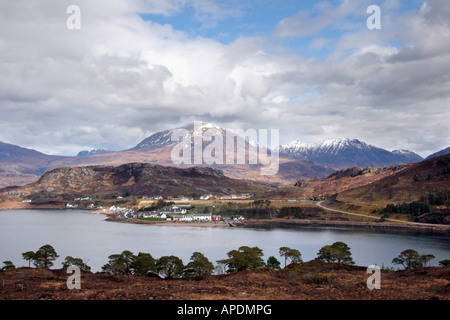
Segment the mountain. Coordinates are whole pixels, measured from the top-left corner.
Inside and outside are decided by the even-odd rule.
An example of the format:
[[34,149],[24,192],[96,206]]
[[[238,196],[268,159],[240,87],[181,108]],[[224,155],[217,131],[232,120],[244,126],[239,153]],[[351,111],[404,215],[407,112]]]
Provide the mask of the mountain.
[[445,155],[450,153],[450,147],[448,147],[444,149],[439,151],[432,154],[427,157],[426,157],[425,161],[426,160],[439,156]]
[[0,188],[9,185],[19,185],[28,183],[35,180],[48,169],[49,163],[65,158],[63,157],[47,155],[32,149],[24,148],[19,146],[6,143],[0,141]]
[[[257,142],[259,132],[250,130],[243,132],[237,130],[231,131],[207,122],[197,122],[178,128],[155,133],[127,151],[139,152],[143,154],[153,154],[158,163],[173,166],[172,151],[175,146],[183,144],[176,139],[186,135],[189,139],[184,142],[185,150],[190,153],[190,160],[186,158],[191,165],[209,166],[223,170],[224,174],[232,178],[279,184],[291,184],[297,180],[304,177],[324,178],[334,171],[334,169],[306,160],[292,158],[283,156],[279,157],[279,167],[276,175],[261,175],[261,170],[264,166],[260,163],[262,156],[261,149],[262,145]],[[199,150],[202,156],[217,157],[221,162],[207,164],[205,159],[195,162],[195,149]],[[231,149],[233,154],[231,161],[227,156],[227,143],[232,143]],[[218,141],[201,138],[209,134],[219,137]],[[218,146],[212,153],[208,151],[215,142],[219,142]],[[252,164],[251,159],[256,159]],[[172,136],[176,141],[172,141]]]
[[172,129],[156,133],[145,139],[129,150],[134,150],[138,151],[147,150],[152,150],[164,147],[174,146],[173,145],[177,144],[171,140],[172,133],[177,129]]
[[55,156],[50,156],[32,149],[23,148],[19,146],[6,143],[0,141],[0,163],[4,164],[5,163],[32,163],[36,161],[43,163],[50,161],[58,157]]
[[436,157],[421,162],[409,164],[404,169],[399,171],[392,175],[385,177],[367,185],[344,191],[338,194],[337,199],[338,201],[360,206],[372,207],[377,206],[385,207],[387,203],[394,203],[396,204],[406,202],[420,201],[422,197],[427,198],[429,194],[434,194],[438,191],[449,191],[450,162],[450,155],[445,155]]
[[[202,121],[198,121],[191,124],[187,124],[181,127],[156,133],[145,139],[129,150],[143,151],[141,150],[152,150],[167,147],[173,147],[179,143],[178,137],[180,132],[190,135],[191,139],[196,138],[201,139],[197,141],[192,141],[192,147],[195,143],[200,141],[207,131],[213,130],[212,132],[223,137],[224,148],[226,144],[226,136],[231,134],[231,135],[235,136],[234,143],[237,144],[237,142],[244,143],[246,148],[251,150],[251,152],[256,152],[258,151],[254,148],[258,146],[250,139],[246,139],[240,135],[211,123]],[[174,140],[172,140],[172,135],[174,136]]]
[[[36,151],[5,143],[0,143],[0,187],[28,184],[37,181],[44,172],[57,168],[68,167],[96,166],[100,165],[115,166],[137,162],[184,168],[196,166],[216,168],[222,170],[225,176],[232,178],[278,185],[293,185],[296,181],[307,178],[324,179],[337,170],[355,167],[386,167],[394,164],[415,162],[422,161],[421,157],[412,152],[404,150],[389,151],[369,145],[356,139],[329,139],[317,144],[309,144],[296,141],[273,151],[279,151],[279,165],[277,175],[262,175],[261,171],[264,166],[261,162],[261,158],[258,132],[250,130],[243,132],[227,130],[207,122],[197,122],[177,128],[158,132],[143,140],[135,146],[129,149],[121,151],[94,150],[81,152],[75,157],[50,156]],[[178,147],[182,147],[186,151],[190,150],[191,157],[187,164],[174,164],[173,151]],[[225,140],[222,150],[221,144],[212,151],[212,147],[216,141],[214,137],[211,141],[201,138],[211,132],[211,129]],[[222,151],[222,164],[207,162],[203,157],[198,161],[194,161],[195,150],[199,151],[202,156],[206,154],[209,158],[220,157],[220,151]],[[234,134],[231,163],[227,158],[226,139],[231,133]],[[177,139],[180,132],[190,138],[180,143]],[[257,162],[251,163],[250,159],[257,159]]]
[[393,154],[395,155],[398,162],[396,164],[405,163],[419,162],[423,160],[423,158],[417,154],[411,151],[407,150],[399,149],[401,150],[393,150],[392,153]]
[[[208,163],[203,157],[198,161],[194,161],[195,150],[199,150],[201,155],[219,156],[221,147],[211,152],[211,147],[215,142],[215,138],[208,141],[201,136],[211,133],[210,129],[215,129],[215,132],[221,134],[224,139],[232,132],[207,122],[197,122],[179,128],[158,132],[143,140],[134,147],[123,151],[103,151],[81,152],[75,157],[64,157],[50,156],[31,150],[26,149],[27,153],[23,153],[22,157],[13,157],[11,152],[4,152],[4,156],[0,158],[0,187],[24,185],[38,180],[41,174],[51,169],[67,167],[95,166],[100,165],[117,166],[134,162],[157,164],[165,166],[175,166],[182,168],[197,166],[212,167],[222,170],[227,177],[246,180],[280,185],[285,184],[292,184],[299,179],[308,177],[323,178],[334,172],[334,169],[307,160],[295,159],[283,156],[279,157],[279,165],[277,174],[269,175],[262,175],[261,171],[265,166],[261,164],[261,153],[257,153],[259,145],[255,142],[258,138],[257,133],[249,131],[243,133],[250,136],[246,138],[236,133],[233,141],[235,147],[231,149],[232,160],[227,162],[226,142],[223,147],[223,164]],[[190,137],[192,141],[186,140],[186,148],[191,150],[191,161],[186,164],[176,164],[173,160],[173,150],[180,142],[172,140],[172,134],[177,133],[177,129]],[[8,145],[19,150],[24,149],[17,146]],[[257,159],[253,165],[249,159]]]
[[109,153],[112,152],[104,149],[94,149],[90,151],[86,150],[80,151],[77,155],[77,157],[88,156],[92,155],[101,154]]
[[8,196],[18,196],[33,200],[53,200],[60,199],[69,200],[79,196],[102,197],[120,196],[125,194],[133,196],[163,196],[203,194],[227,195],[231,194],[253,192],[257,190],[264,190],[265,186],[233,179],[224,176],[223,172],[214,168],[194,167],[184,169],[145,163],[130,163],[118,166],[96,166],[60,168],[51,170],[42,175],[38,181],[22,187],[7,189]]
[[279,153],[283,155],[298,159],[305,159],[337,169],[342,169],[354,167],[385,167],[396,164],[423,161],[421,157],[413,152],[405,150],[396,150],[392,152],[368,144],[357,139],[341,138],[336,138],[332,139],[328,139],[318,143],[304,143],[300,141],[294,141],[288,144],[280,146]]

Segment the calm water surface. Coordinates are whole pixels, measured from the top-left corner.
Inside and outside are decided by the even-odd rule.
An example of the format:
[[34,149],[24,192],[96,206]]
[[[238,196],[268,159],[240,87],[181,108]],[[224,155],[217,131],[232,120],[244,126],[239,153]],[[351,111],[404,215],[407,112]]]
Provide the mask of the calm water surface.
[[26,266],[27,262],[22,257],[22,252],[35,251],[44,244],[51,244],[60,256],[55,262],[54,268],[61,268],[61,263],[66,256],[81,258],[95,271],[100,271],[102,266],[107,263],[109,255],[128,250],[134,253],[149,252],[155,259],[165,255],[176,255],[185,263],[189,262],[191,254],[196,251],[202,252],[215,265],[217,260],[227,258],[226,253],[243,245],[250,246],[257,246],[264,251],[264,260],[273,255],[280,261],[285,261],[279,256],[278,249],[283,246],[299,249],[305,262],[317,257],[317,253],[321,247],[339,241],[347,243],[351,249],[353,259],[357,265],[367,266],[374,264],[393,267],[391,260],[405,249],[414,249],[421,254],[433,254],[436,258],[431,261],[431,265],[438,265],[439,261],[450,258],[450,236],[403,232],[380,232],[339,228],[261,229],[237,228],[158,226],[118,223],[105,221],[105,216],[79,210],[9,210],[0,212],[0,263],[8,259],[18,266]]

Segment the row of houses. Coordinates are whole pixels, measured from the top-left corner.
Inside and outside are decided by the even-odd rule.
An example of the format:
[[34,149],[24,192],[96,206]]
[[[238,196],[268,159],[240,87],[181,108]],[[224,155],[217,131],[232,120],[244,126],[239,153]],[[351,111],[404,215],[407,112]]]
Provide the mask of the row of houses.
[[119,207],[115,206],[111,206],[109,209],[109,211],[115,214],[124,216],[126,218],[137,218],[138,216],[138,215],[134,210],[127,208]]
[[231,219],[230,217],[224,217],[220,215],[216,215],[209,213],[193,213],[195,214],[176,215],[168,216],[165,220],[171,221],[175,221],[196,222],[205,222],[214,221],[218,222],[223,221],[227,221],[232,220],[236,222],[245,220],[246,219],[242,216],[236,216]]
[[220,216],[221,215],[213,215],[209,213],[193,213],[195,214],[190,214],[174,215],[168,216],[166,220],[171,221],[177,221],[196,222],[201,222],[218,221],[222,220]]
[[223,221],[238,221],[245,220],[245,218],[241,216],[229,217],[211,213],[188,213],[192,205],[188,202],[179,202],[171,206],[167,206],[151,212],[137,212],[131,209],[115,206],[110,206],[109,211],[115,214],[128,218],[155,218],[164,219],[168,221],[201,222],[207,222],[214,221],[218,222]]
[[168,221],[174,221],[197,222],[221,221],[226,220],[232,220],[237,221],[245,219],[241,216],[237,216],[232,219],[229,217],[224,217],[220,215],[216,214],[208,213],[189,213],[190,203],[178,203],[169,207],[165,207],[159,210],[153,211],[149,213],[142,213],[142,218],[149,218],[147,217],[165,219]]
[[[93,203],[89,203],[91,204],[85,205],[85,208],[92,209],[96,208],[97,209],[103,209],[103,207],[102,206],[98,206],[96,207]],[[77,203],[73,204],[69,203],[66,203],[66,208],[78,208],[79,206],[79,204]]]
[[143,213],[142,217],[146,218],[150,217],[157,218],[164,218],[164,219],[169,215],[180,215],[187,214],[192,205],[188,202],[181,202],[176,204],[175,204],[170,207],[167,206],[162,208],[158,210],[153,211],[149,213]]

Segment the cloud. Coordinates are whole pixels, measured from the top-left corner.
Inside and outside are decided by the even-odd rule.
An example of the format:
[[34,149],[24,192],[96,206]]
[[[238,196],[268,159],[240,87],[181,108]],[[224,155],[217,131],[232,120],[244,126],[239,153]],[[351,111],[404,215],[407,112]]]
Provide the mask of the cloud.
[[188,6],[193,6],[195,13],[195,18],[202,23],[202,28],[213,28],[217,26],[220,22],[228,18],[232,18],[239,17],[243,15],[242,9],[240,7],[239,3],[232,1],[224,1],[202,0],[190,0]]
[[[297,139],[313,142],[333,136],[350,136],[381,147],[396,149],[408,148],[425,155],[447,146],[450,142],[448,134],[450,73],[448,61],[449,26],[445,16],[449,6],[445,1],[429,1],[420,9],[401,12],[392,4],[392,12],[382,6],[383,28],[377,31],[365,29],[365,3],[353,6],[354,2],[342,1],[336,6],[324,2],[279,22],[272,34],[238,38],[226,45],[213,39],[192,36],[169,25],[143,20],[140,13],[175,15],[189,6],[195,6],[196,18],[211,26],[216,22],[246,13],[239,7],[221,13],[224,3],[196,1],[80,1],[81,15],[81,30],[66,29],[66,9],[71,1],[40,1],[39,6],[25,1],[4,2],[0,4],[0,29],[9,30],[0,36],[0,109],[0,140],[55,154],[75,154],[82,149],[97,148],[120,150],[130,148],[152,133],[196,120],[212,121],[228,128],[280,128],[282,143]],[[280,37],[313,37],[305,50],[327,48],[332,54],[324,58],[307,57],[279,43]],[[321,32],[333,29],[336,34]]]
[[330,2],[318,2],[309,10],[303,10],[294,15],[281,20],[277,25],[274,31],[274,35],[278,37],[302,37],[314,35],[326,28],[332,27],[336,29],[341,29],[354,28],[350,22],[350,18],[353,16],[361,16],[367,6],[368,1],[357,1],[359,2],[343,0],[337,6],[333,6]]

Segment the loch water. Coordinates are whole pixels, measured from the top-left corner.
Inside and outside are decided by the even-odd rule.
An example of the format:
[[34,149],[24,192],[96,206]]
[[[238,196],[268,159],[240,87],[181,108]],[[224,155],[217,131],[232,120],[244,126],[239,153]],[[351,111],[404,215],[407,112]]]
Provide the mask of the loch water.
[[227,252],[243,246],[257,246],[264,251],[264,261],[270,256],[276,257],[281,263],[285,260],[279,256],[279,248],[283,246],[297,249],[301,252],[303,261],[308,261],[317,257],[317,253],[321,247],[339,241],[344,242],[349,245],[355,265],[366,266],[375,264],[381,267],[400,267],[392,264],[392,259],[399,255],[404,249],[413,249],[422,254],[432,254],[436,257],[428,265],[437,266],[441,260],[450,259],[450,235],[416,232],[320,227],[304,227],[292,229],[282,229],[214,227],[166,226],[122,223],[106,221],[106,216],[81,210],[6,210],[0,211],[0,262],[11,260],[17,267],[29,265],[22,257],[22,252],[35,251],[44,244],[51,244],[60,257],[54,262],[54,268],[60,268],[62,262],[66,256],[81,258],[91,267],[93,272],[101,271],[101,267],[108,262],[108,256],[128,250],[136,254],[143,252],[149,253],[155,258],[167,255],[175,255],[182,259],[186,265],[194,251],[202,252],[215,266],[217,260],[227,258]]

